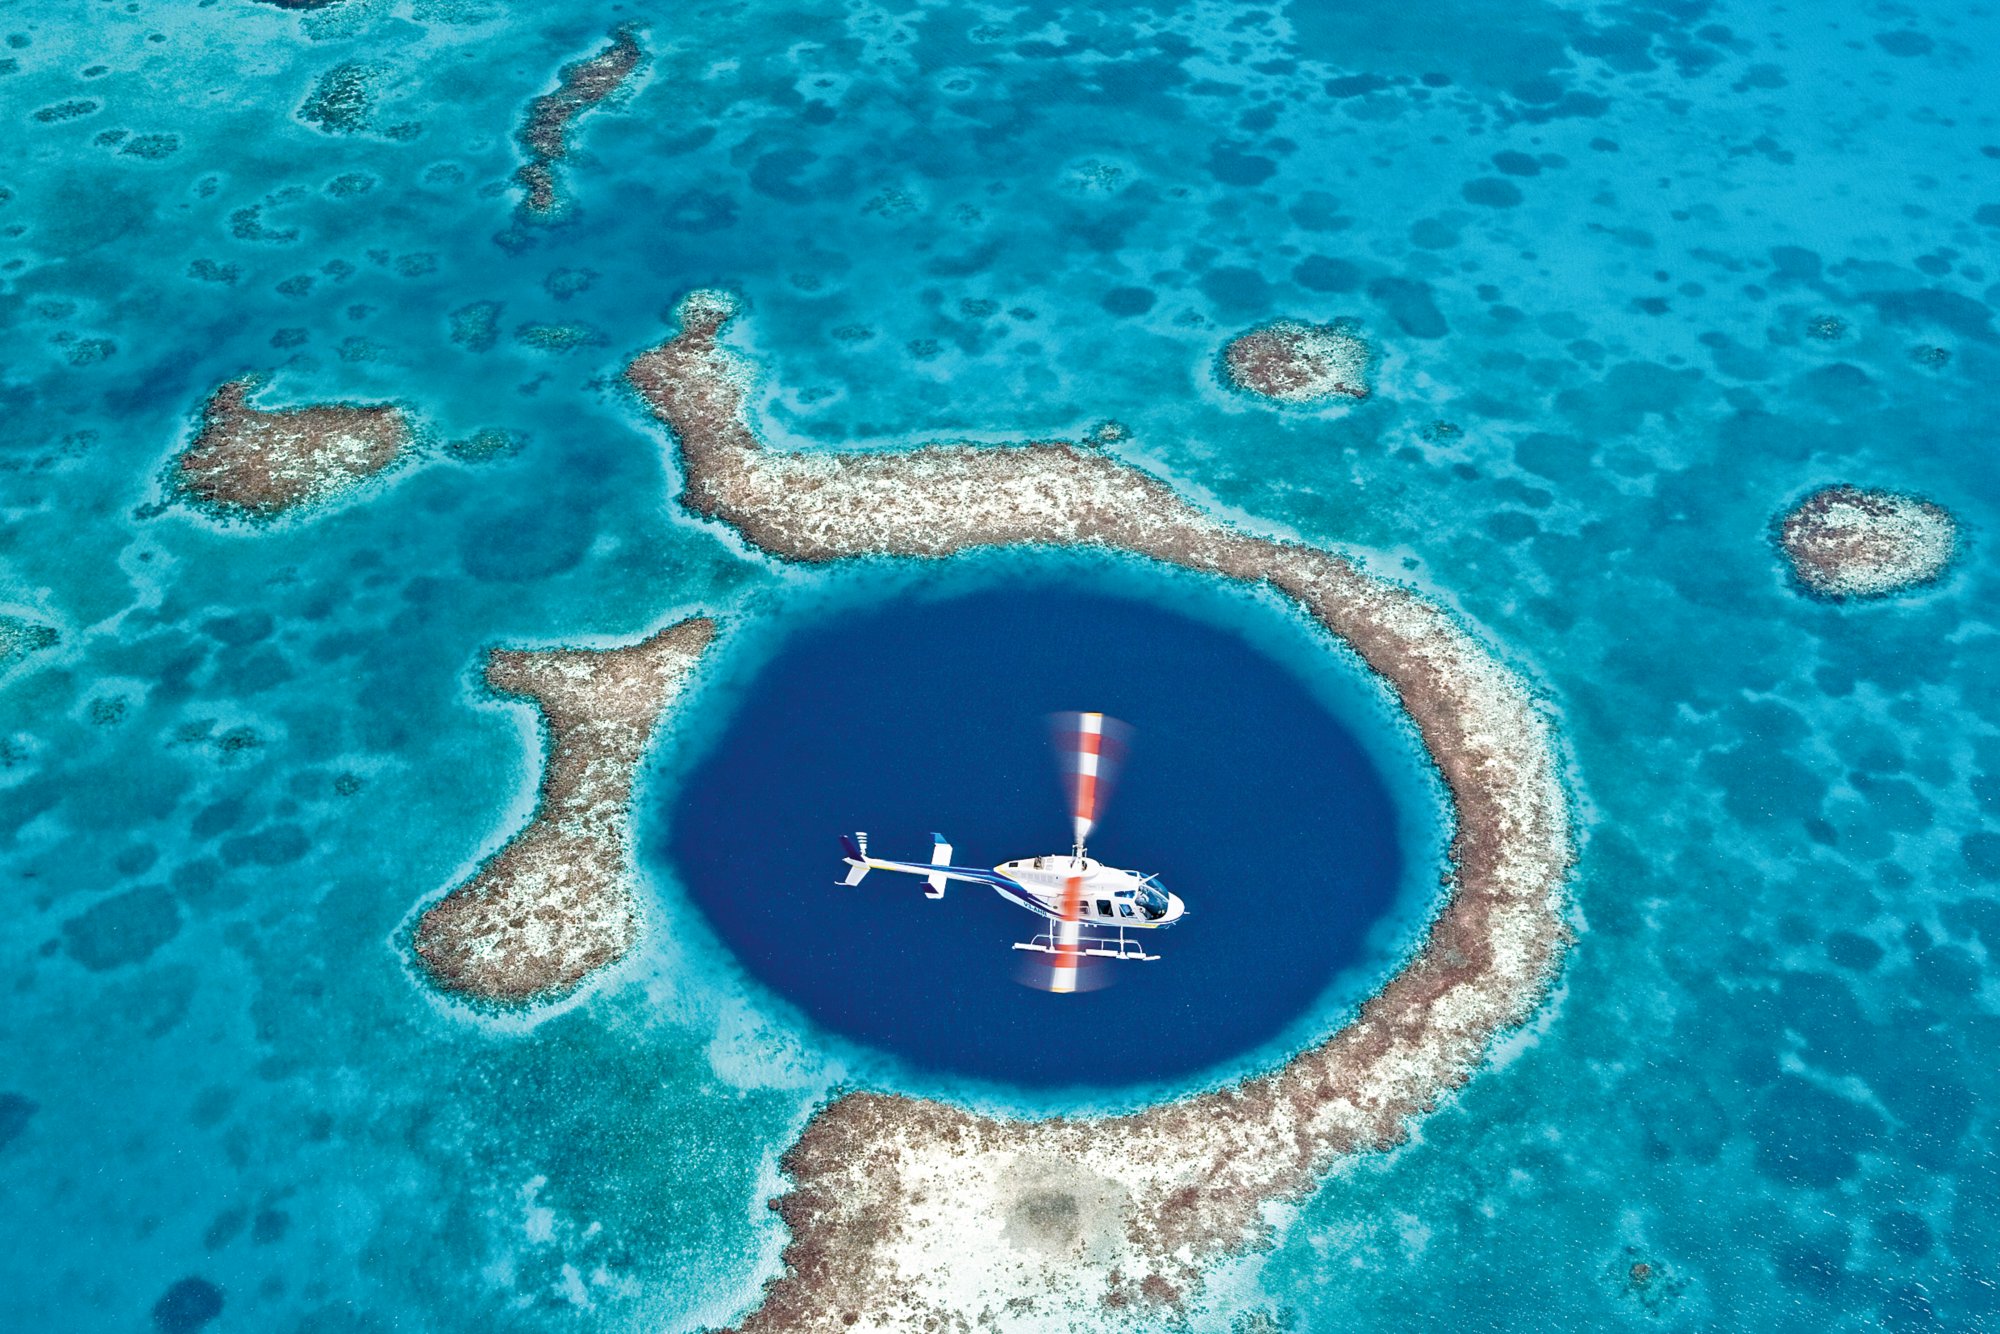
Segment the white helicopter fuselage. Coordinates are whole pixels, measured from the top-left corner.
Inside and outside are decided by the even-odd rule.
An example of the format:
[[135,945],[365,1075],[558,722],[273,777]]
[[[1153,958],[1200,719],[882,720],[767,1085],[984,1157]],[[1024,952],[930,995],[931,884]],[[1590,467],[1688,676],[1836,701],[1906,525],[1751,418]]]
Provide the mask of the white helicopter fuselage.
[[1186,907],[1177,895],[1165,891],[1165,911],[1156,917],[1147,914],[1141,902],[1145,890],[1156,885],[1153,878],[1134,871],[1108,866],[1088,857],[1059,854],[1005,862],[993,870],[1018,888],[994,886],[1004,896],[1053,920],[1061,920],[1070,880],[1079,879],[1079,919],[1082,923],[1131,928],[1158,928],[1172,925],[1183,916]]
[[1110,866],[1075,852],[1012,860],[990,869],[951,865],[952,846],[934,835],[933,859],[926,863],[868,856],[864,834],[848,842],[848,884],[855,884],[872,869],[899,872],[925,877],[927,897],[942,898],[948,880],[985,884],[1011,902],[1058,923],[1064,920],[1071,881],[1078,882],[1077,922],[1088,928],[1152,929],[1173,925],[1186,913],[1183,901],[1160,884],[1157,877]]

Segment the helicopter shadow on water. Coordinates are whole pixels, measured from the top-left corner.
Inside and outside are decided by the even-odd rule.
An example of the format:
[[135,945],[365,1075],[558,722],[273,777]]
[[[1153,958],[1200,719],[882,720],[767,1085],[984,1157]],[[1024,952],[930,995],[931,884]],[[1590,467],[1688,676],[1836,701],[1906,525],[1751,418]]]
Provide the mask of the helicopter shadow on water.
[[[931,1072],[1033,1088],[1152,1085],[1195,1075],[1270,1042],[1318,1001],[1341,971],[1367,961],[1370,931],[1395,908],[1406,861],[1391,790],[1356,737],[1292,673],[1235,633],[1138,599],[1032,583],[939,600],[890,601],[797,631],[760,670],[710,752],[679,784],[652,854],[668,857],[691,896],[752,975],[827,1029]],[[1140,936],[1158,962],[1096,962],[1092,980],[1112,984],[1065,996],[1024,986],[1014,945],[1049,925],[979,884],[953,883],[942,901],[925,899],[921,881],[886,874],[843,888],[839,835],[865,829],[878,856],[927,861],[933,830],[955,843],[955,863],[975,866],[1068,851],[1070,822],[1048,740],[1047,715],[1077,707],[1106,711],[1134,725],[1131,754],[1091,846],[1094,857],[1160,878],[1189,905],[1184,921]]]

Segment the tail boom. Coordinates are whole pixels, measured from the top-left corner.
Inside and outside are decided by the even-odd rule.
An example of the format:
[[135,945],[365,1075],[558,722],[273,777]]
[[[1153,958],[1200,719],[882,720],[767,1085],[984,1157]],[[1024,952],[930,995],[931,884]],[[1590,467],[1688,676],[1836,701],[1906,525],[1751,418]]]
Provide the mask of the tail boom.
[[922,863],[868,856],[866,834],[859,833],[842,838],[847,876],[839,883],[850,886],[857,884],[871,870],[883,870],[917,875],[924,878],[926,898],[943,898],[948,881],[959,880],[992,885],[1010,883],[996,873],[979,868],[953,866],[951,860],[954,850],[941,834],[934,834],[931,860]]

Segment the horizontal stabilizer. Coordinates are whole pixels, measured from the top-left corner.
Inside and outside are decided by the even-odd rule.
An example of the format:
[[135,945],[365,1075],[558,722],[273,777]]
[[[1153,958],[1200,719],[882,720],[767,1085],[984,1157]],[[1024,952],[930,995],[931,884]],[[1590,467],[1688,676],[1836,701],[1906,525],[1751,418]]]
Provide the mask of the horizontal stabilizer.
[[[931,864],[935,866],[946,866],[950,864],[953,851],[952,845],[945,841],[942,834],[933,832],[934,843]],[[933,873],[926,877],[926,896],[933,899],[943,898],[947,881],[943,873]]]
[[848,868],[845,879],[839,883],[848,886],[858,885],[871,868],[866,857],[866,833],[857,833],[851,836],[843,835],[841,840],[845,854],[844,861]]

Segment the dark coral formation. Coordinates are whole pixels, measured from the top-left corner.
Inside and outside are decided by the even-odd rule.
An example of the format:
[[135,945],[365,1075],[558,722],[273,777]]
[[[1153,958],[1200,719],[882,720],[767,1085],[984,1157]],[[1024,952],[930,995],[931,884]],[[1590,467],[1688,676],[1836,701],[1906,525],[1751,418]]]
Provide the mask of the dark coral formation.
[[518,433],[499,428],[482,428],[466,438],[449,441],[444,445],[444,453],[461,462],[480,463],[512,457],[520,452],[524,442]]
[[324,72],[296,114],[300,119],[328,134],[357,134],[370,127],[376,104],[375,84],[386,72],[383,66],[362,61],[345,61]]
[[89,115],[100,109],[100,103],[93,99],[70,99],[38,109],[33,114],[33,119],[44,124],[59,123]]
[[1419,953],[1343,1028],[1274,1072],[1221,1091],[1106,1120],[1025,1122],[980,1115],[928,1100],[870,1093],[843,1095],[820,1111],[782,1161],[793,1188],[775,1204],[792,1230],[782,1274],[744,1330],[961,1327],[997,1313],[1059,1325],[1103,1308],[1174,1308],[1201,1285],[1204,1266],[1266,1240],[1266,1206],[1305,1195],[1341,1155],[1400,1142],[1410,1120],[1468,1077],[1496,1034],[1525,1019],[1542,997],[1569,938],[1563,895],[1573,849],[1550,726],[1521,682],[1438,607],[1323,550],[1245,535],[1197,511],[1160,482],[1091,448],[1060,442],[1005,448],[937,445],[891,454],[780,454],[763,447],[744,416],[745,376],[716,339],[736,308],[725,294],[697,293],[682,305],[680,335],[630,364],[627,379],[680,441],[689,508],[732,525],[754,544],[785,559],[817,562],[868,554],[935,556],[1000,543],[1096,544],[1279,589],[1350,646],[1396,690],[1438,767],[1458,813],[1448,897]]
[[714,635],[713,621],[689,618],[631,646],[606,650],[495,651],[489,657],[485,679],[494,691],[535,702],[546,725],[547,751],[537,812],[531,822],[479,870],[422,915],[415,933],[414,950],[432,976],[447,989],[487,1003],[516,1004],[560,994],[626,953],[638,935],[638,909],[631,885],[630,801],[635,771],[661,716]]
[[452,341],[474,352],[489,352],[498,341],[498,318],[502,308],[502,303],[488,300],[473,302],[452,311],[449,316]]
[[60,634],[54,627],[14,615],[0,613],[0,671],[36,653],[52,647],[59,642]]
[[530,156],[514,177],[524,190],[521,211],[530,218],[547,219],[560,213],[564,204],[557,187],[554,165],[567,157],[573,124],[580,115],[617,92],[636,70],[643,55],[634,31],[627,26],[614,31],[610,44],[589,58],[562,67],[556,90],[534,99],[518,138]]
[[1815,491],[1778,520],[1778,542],[1798,581],[1811,592],[1834,600],[1888,596],[1935,580],[1949,565],[1957,549],[1957,523],[1946,509],[1920,497],[1838,484]]
[[515,331],[515,339],[524,345],[540,351],[555,353],[566,353],[588,348],[605,346],[609,341],[602,331],[585,322],[571,321],[567,322],[532,322],[521,325]]
[[200,1276],[187,1276],[173,1283],[154,1304],[151,1314],[153,1328],[160,1334],[195,1334],[220,1316],[225,1306],[224,1293],[220,1287]]
[[169,465],[170,486],[206,508],[231,517],[267,518],[330,498],[391,467],[414,446],[414,434],[401,409],[393,405],[321,404],[267,412],[248,405],[247,396],[261,382],[254,376],[224,384],[208,399],[195,440]]
[[1284,319],[1253,329],[1231,341],[1222,353],[1225,375],[1237,388],[1285,403],[1314,403],[1337,397],[1367,398],[1373,352],[1350,320],[1320,326]]
[[24,1095],[8,1092],[0,1093],[0,1150],[26,1131],[40,1105]]

